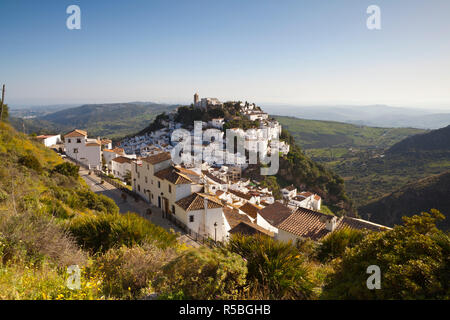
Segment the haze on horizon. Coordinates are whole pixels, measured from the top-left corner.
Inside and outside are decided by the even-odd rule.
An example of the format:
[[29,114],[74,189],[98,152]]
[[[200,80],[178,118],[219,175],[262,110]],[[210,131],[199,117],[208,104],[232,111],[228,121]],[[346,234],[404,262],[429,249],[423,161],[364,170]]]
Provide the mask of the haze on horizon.
[[[450,110],[450,18],[450,1],[438,0],[428,3],[417,0],[388,1],[384,0],[357,0],[325,2],[291,0],[282,2],[262,0],[216,2],[204,0],[182,1],[122,1],[50,0],[38,2],[29,0],[1,0],[0,10],[3,14],[0,23],[4,51],[0,52],[0,82],[7,85],[6,101],[10,106],[148,101],[167,103],[189,103],[194,92],[224,100],[246,100],[264,104],[307,105],[383,105],[440,109]],[[73,3],[80,6],[82,19],[81,30],[67,30],[66,25],[66,8]],[[381,8],[382,30],[367,30],[367,7],[373,3]]]

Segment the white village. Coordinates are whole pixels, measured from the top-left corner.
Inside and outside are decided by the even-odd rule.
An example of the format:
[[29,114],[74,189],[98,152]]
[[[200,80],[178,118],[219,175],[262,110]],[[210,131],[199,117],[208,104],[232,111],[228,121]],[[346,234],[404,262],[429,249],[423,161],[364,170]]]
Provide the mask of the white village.
[[[249,166],[248,152],[258,152],[264,157],[269,154],[284,155],[289,153],[290,145],[279,139],[283,127],[253,103],[235,102],[239,107],[239,112],[248,120],[256,123],[258,127],[248,128],[230,127],[228,131],[241,140],[245,149],[236,152],[224,147],[225,119],[218,117],[202,123],[200,129],[198,125],[186,126],[176,120],[176,110],[164,115],[160,121],[160,128],[144,134],[124,139],[113,148],[111,139],[89,138],[86,131],[76,129],[64,135],[62,143],[60,136],[37,136],[47,146],[63,150],[69,159],[91,170],[114,177],[130,188],[132,192],[161,213],[163,217],[177,225],[195,240],[208,238],[215,241],[226,242],[232,234],[238,233],[247,235],[260,234],[282,241],[295,241],[304,239],[319,240],[336,230],[347,228],[378,231],[390,228],[363,220],[346,216],[339,217],[321,212],[322,199],[318,194],[289,185],[281,189],[282,199],[276,200],[272,192],[258,181],[243,177],[243,173]],[[191,107],[204,111],[223,105],[217,98],[200,98],[196,92]],[[200,130],[203,138],[186,151],[178,148],[187,134],[190,142],[196,139],[194,130]],[[184,129],[184,138],[174,140],[174,131]],[[180,158],[176,162],[174,156]]]

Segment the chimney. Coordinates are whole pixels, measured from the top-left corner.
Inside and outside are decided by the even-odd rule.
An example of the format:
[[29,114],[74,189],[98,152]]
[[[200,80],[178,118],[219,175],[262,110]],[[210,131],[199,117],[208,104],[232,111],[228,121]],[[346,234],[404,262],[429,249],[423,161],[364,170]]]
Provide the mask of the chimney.
[[328,231],[333,232],[336,228],[337,222],[337,218],[338,217],[334,216],[328,218],[327,216],[327,219],[325,223],[325,226]]

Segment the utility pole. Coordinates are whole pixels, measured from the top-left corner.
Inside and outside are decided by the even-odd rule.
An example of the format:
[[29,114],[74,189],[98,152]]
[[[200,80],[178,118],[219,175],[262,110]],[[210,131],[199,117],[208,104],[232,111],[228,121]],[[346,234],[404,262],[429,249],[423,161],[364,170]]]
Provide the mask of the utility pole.
[[3,110],[4,100],[5,90],[5,86],[3,83],[2,92],[1,108],[0,117],[0,121],[3,121]]

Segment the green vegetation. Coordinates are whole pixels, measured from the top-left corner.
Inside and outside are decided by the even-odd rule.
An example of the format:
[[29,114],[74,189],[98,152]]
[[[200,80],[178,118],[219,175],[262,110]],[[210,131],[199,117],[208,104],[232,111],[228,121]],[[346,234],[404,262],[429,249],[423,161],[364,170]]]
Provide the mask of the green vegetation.
[[119,247],[123,245],[130,247],[136,244],[151,243],[163,248],[176,245],[176,235],[167,233],[163,228],[155,225],[133,213],[122,214],[116,213],[101,213],[94,215],[90,215],[80,216],[71,220],[69,229],[74,236],[81,247],[86,250],[91,250],[94,252],[104,252],[113,247]]
[[152,103],[121,103],[117,104],[100,104],[84,105],[79,107],[69,108],[32,119],[11,118],[12,125],[19,131],[22,131],[24,126],[27,133],[32,133],[43,134],[67,132],[76,128],[78,129],[87,130],[90,136],[95,136],[107,137],[111,139],[117,139],[134,133],[146,127],[159,113],[171,111],[178,106]]
[[370,218],[371,221],[381,224],[389,226],[402,223],[402,217],[434,208],[440,210],[448,219],[438,222],[438,226],[444,230],[450,230],[450,170],[439,175],[435,175],[410,183],[386,196],[359,208],[359,214],[364,218]]
[[[406,217],[404,226],[397,226],[392,230],[379,233],[373,233],[368,235],[356,246],[346,251],[343,255],[342,260],[336,264],[335,271],[327,280],[323,297],[329,299],[450,299],[450,236],[437,229],[436,220],[442,219],[443,215],[433,209],[431,213],[424,213],[420,216]],[[366,286],[367,275],[366,270],[369,265],[376,265],[380,267],[381,273],[381,290],[368,290]]]
[[[418,180],[433,175],[440,174],[450,169],[450,127],[430,131],[408,128],[376,128],[329,121],[322,121],[308,120],[277,116],[276,118],[292,135],[308,156],[339,174],[344,180],[347,193],[364,216],[368,217],[366,213],[377,215],[381,208],[375,212],[368,211],[365,206],[372,202],[376,202],[391,193],[402,188],[409,183],[414,183]],[[399,223],[401,216],[407,213],[417,212],[414,208],[421,210],[428,210],[442,204],[438,209],[447,212],[444,198],[433,197],[434,206],[425,207],[421,206],[422,199],[415,196],[412,203],[401,212],[394,213],[392,217],[377,218],[377,222]],[[385,214],[389,207],[384,207]]]
[[[436,211],[404,219],[406,224],[378,233],[370,232],[340,231],[330,235],[317,243],[312,241],[285,243],[263,236],[233,236],[228,243],[214,249],[206,247],[189,248],[176,242],[176,234],[167,232],[133,213],[122,215],[118,213],[118,208],[110,198],[94,194],[76,173],[76,166],[64,165],[64,161],[53,152],[29,137],[19,133],[6,123],[0,123],[0,299],[142,299],[152,295],[160,299],[344,299],[449,299],[450,267],[450,239],[448,234],[438,230],[435,223],[444,216]],[[341,179],[315,163],[295,147],[280,166],[285,172],[276,177],[277,181],[302,183],[312,189],[316,185],[319,192],[329,192],[332,196],[326,200],[332,203],[346,202]],[[380,265],[382,276],[382,290],[368,290],[365,284],[368,276],[366,270],[369,265]],[[78,265],[81,270],[81,288],[77,290],[67,288],[67,267],[71,265]],[[275,178],[264,180],[268,186],[275,185]],[[293,139],[284,131],[283,138],[292,143]]]
[[64,162],[64,163],[58,165],[54,167],[53,172],[55,172],[63,175],[69,177],[78,178],[79,166],[72,164],[68,162]]
[[234,299],[238,297],[239,289],[244,286],[247,272],[246,262],[238,255],[223,249],[218,248],[213,250],[205,248],[188,250],[165,266],[161,275],[154,283],[154,288],[161,293],[160,299],[224,299]]
[[305,262],[304,258],[296,248],[290,244],[276,241],[266,236],[256,236],[250,237],[235,235],[230,240],[228,246],[229,250],[238,254],[244,258],[247,262],[248,273],[247,280],[248,290],[250,295],[262,299],[310,299],[314,297],[314,283],[312,274]]
[[327,262],[342,256],[346,249],[351,248],[357,245],[365,238],[366,232],[358,230],[350,229],[343,229],[332,233],[326,237],[321,241],[321,245],[318,249],[317,258],[323,262]]

